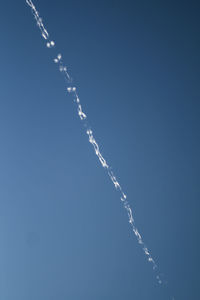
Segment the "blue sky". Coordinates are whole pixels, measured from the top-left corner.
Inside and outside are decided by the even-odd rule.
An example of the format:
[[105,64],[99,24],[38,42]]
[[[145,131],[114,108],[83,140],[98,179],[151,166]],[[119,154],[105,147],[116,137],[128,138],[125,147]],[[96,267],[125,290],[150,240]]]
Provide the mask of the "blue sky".
[[[200,76],[199,1],[74,1],[36,1],[34,3],[56,45],[55,49],[47,49],[33,18],[30,9],[24,1],[2,2],[0,15],[1,29],[1,44],[0,137],[1,141],[0,154],[0,295],[2,300],[62,300],[66,299],[75,300],[122,300],[130,299],[143,300],[170,299],[170,295],[182,300],[199,299],[199,207],[200,127],[199,80]],[[112,167],[129,199],[137,226],[168,284],[164,287],[158,286],[154,273],[130,229],[126,213],[111,182],[96,157],[82,126],[71,98],[66,92],[64,80],[53,62],[54,54],[61,53],[78,89],[80,98],[104,157]]]

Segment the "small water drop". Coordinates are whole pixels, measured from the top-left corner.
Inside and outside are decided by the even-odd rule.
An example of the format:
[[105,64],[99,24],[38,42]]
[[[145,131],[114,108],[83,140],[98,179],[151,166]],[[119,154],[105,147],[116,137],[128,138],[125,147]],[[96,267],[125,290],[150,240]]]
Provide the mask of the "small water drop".
[[42,37],[46,40],[47,40],[47,36],[43,31],[42,33]]

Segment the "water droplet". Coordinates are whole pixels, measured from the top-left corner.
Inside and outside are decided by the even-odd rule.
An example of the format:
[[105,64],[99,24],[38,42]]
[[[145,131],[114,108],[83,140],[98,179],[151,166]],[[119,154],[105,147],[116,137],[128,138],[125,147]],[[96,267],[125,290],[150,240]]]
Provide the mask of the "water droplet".
[[47,35],[43,32],[42,31],[42,35],[45,40],[47,40]]

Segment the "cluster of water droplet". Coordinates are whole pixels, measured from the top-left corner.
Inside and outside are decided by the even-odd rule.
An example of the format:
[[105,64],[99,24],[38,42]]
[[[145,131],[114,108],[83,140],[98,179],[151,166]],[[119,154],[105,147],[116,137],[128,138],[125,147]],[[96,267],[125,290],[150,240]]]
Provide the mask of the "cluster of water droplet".
[[53,41],[49,41],[51,42],[47,42],[46,46],[49,48],[51,48],[55,46],[55,42]]
[[67,90],[69,93],[74,92],[76,91],[76,87],[68,87]]
[[58,62],[62,59],[62,55],[60,54],[59,53],[55,59],[54,57],[54,62],[56,63],[60,63]]

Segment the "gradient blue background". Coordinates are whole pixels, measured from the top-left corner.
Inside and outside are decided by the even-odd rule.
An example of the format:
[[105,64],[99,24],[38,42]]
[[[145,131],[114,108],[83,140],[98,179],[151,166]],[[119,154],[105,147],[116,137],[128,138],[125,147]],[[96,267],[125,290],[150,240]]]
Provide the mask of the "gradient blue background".
[[[24,1],[2,1],[0,16],[1,32],[0,142],[0,300],[126,300],[130,299],[145,300],[170,299],[169,294],[180,300],[200,299],[199,274],[199,213],[200,123],[199,84],[200,66],[199,1],[63,1],[35,1],[36,5],[47,28],[56,44],[56,50],[47,49],[33,18],[30,9]],[[112,166],[131,203],[137,225],[146,243],[168,282],[167,287],[159,287],[152,270],[130,229],[125,211],[112,185],[98,161],[83,129],[70,96],[66,94],[64,81],[52,60],[55,54],[61,52],[78,88],[84,110],[87,114],[104,156]]]

